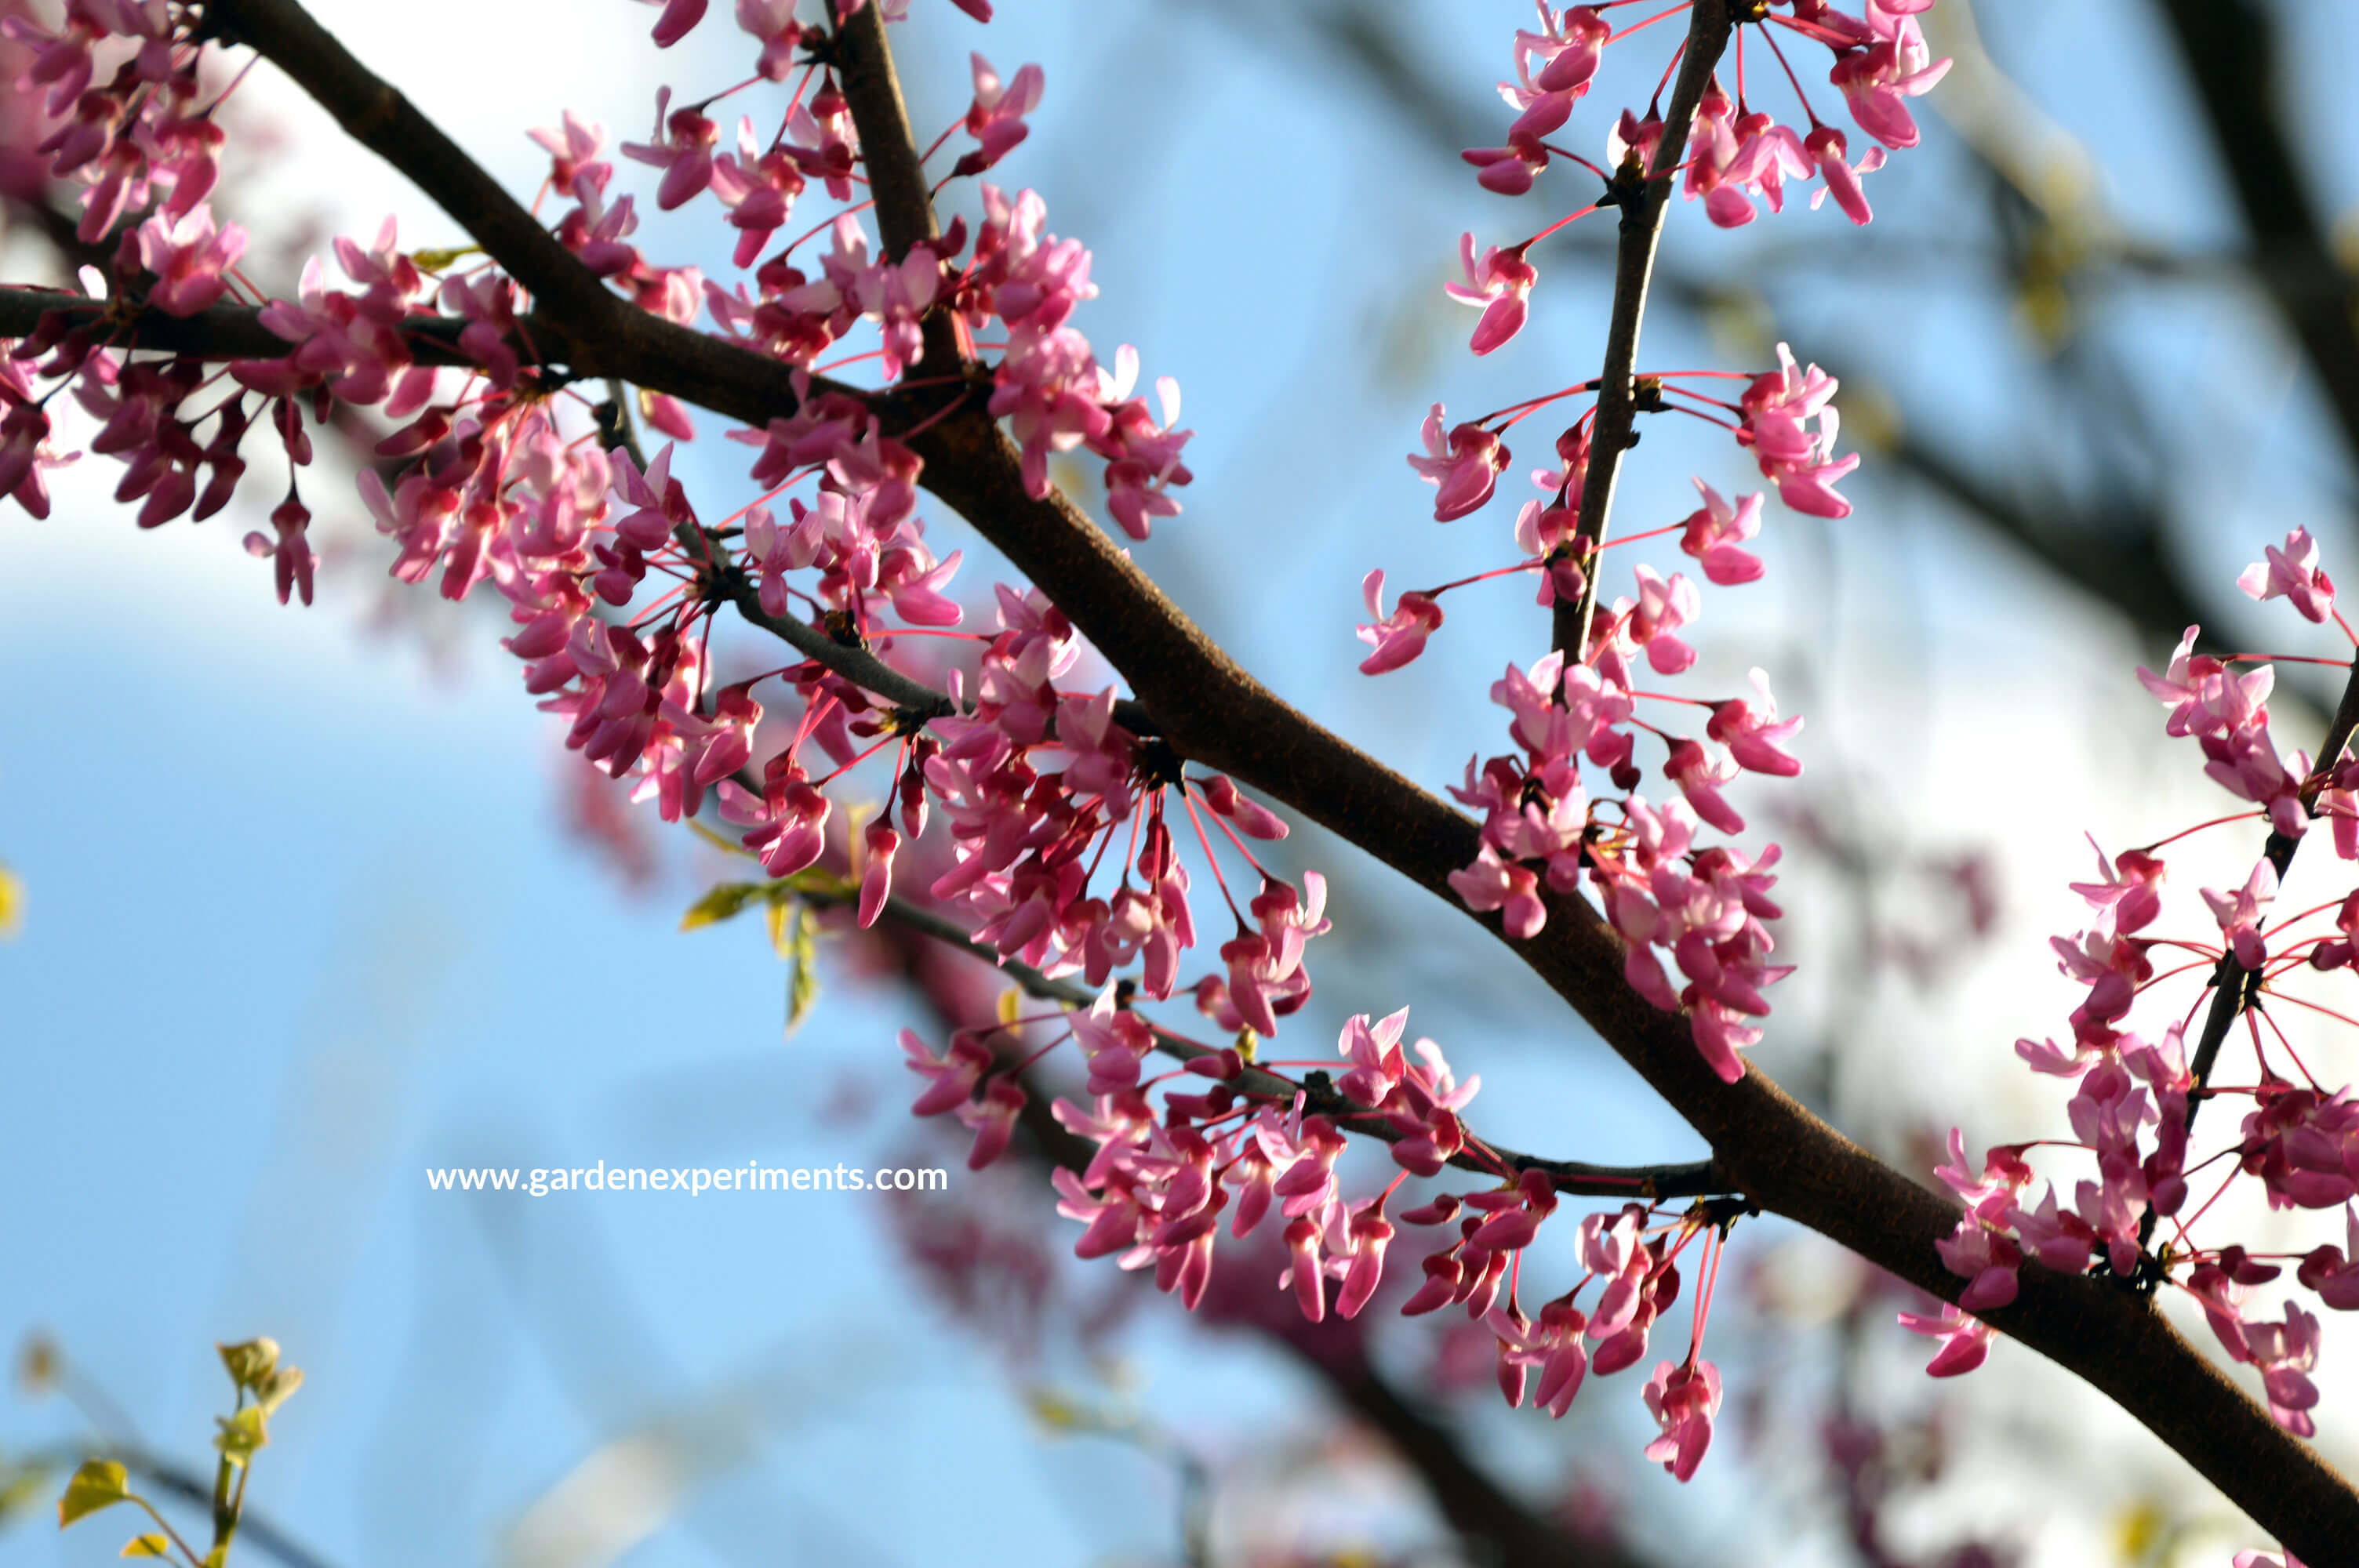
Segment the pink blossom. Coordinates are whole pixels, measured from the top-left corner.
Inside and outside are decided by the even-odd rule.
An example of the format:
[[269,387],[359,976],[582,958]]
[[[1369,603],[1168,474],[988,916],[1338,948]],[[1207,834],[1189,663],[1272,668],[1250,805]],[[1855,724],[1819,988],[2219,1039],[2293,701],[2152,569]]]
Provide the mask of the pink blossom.
[[2231,895],[2207,889],[2200,890],[2241,966],[2249,970],[2260,969],[2266,958],[2266,948],[2259,926],[2278,889],[2275,866],[2265,858],[2256,865],[2245,884]]
[[1874,215],[1861,183],[1861,176],[1882,168],[1887,157],[1882,146],[1870,147],[1855,166],[1847,161],[1847,143],[1841,130],[1821,124],[1805,139],[1804,146],[1824,182],[1820,191],[1813,193],[1811,204],[1815,210],[1822,198],[1832,194],[1840,209],[1856,224],[1866,225]]
[[1778,720],[1767,674],[1756,667],[1749,674],[1758,702],[1737,698],[1715,703],[1705,730],[1711,738],[1728,745],[1738,764],[1751,771],[1784,777],[1798,776],[1803,764],[1780,748],[1803,726],[1801,717]]
[[229,287],[223,274],[243,255],[248,241],[245,231],[234,223],[217,230],[208,206],[200,204],[175,221],[160,211],[149,217],[137,230],[141,264],[158,278],[148,296],[148,302],[173,316],[191,316],[213,305]]
[[[1739,400],[1743,415],[1738,442],[1753,450],[1763,474],[1777,482],[1782,500],[1799,513],[1838,519],[1849,515],[1850,504],[1833,492],[1831,485],[1857,468],[1860,457],[1855,452],[1839,460],[1833,456],[1839,419],[1832,400],[1839,384],[1813,364],[1806,371],[1798,365],[1786,343],[1777,345],[1779,369],[1756,378]],[[1819,427],[1814,433],[1808,427],[1814,419]]]
[[1395,611],[1386,617],[1381,604],[1385,574],[1380,568],[1368,573],[1363,583],[1364,599],[1375,622],[1359,627],[1356,635],[1375,651],[1358,665],[1361,673],[1373,676],[1398,669],[1422,654],[1429,635],[1443,622],[1443,613],[1431,596],[1413,590],[1403,594]]
[[1868,5],[1866,13],[1874,40],[1865,49],[1839,55],[1829,78],[1843,94],[1860,128],[1895,150],[1916,146],[1920,135],[1904,100],[1927,92],[1943,78],[1952,62],[1948,58],[1933,61],[1914,16],[1897,6]]
[[1489,353],[1517,335],[1528,316],[1528,295],[1537,281],[1537,272],[1525,258],[1523,247],[1488,248],[1477,258],[1473,234],[1462,234],[1461,256],[1466,282],[1447,284],[1444,290],[1452,299],[1484,309],[1470,344],[1477,356]]
[[1987,1355],[1992,1333],[1989,1325],[1945,1303],[1937,1315],[1904,1312],[1898,1314],[1898,1323],[1911,1331],[1942,1339],[1942,1345],[1927,1368],[1929,1376],[1942,1378],[1962,1375],[1980,1366]]
[[1028,130],[1024,119],[1041,103],[1045,77],[1037,63],[1022,66],[1012,82],[1003,83],[997,72],[979,52],[970,56],[975,93],[964,122],[965,129],[979,141],[978,148],[959,159],[952,171],[955,176],[971,176],[990,168],[1027,137]]
[[685,108],[667,114],[672,91],[668,87],[658,89],[657,109],[657,140],[651,143],[625,143],[620,149],[625,157],[666,170],[658,193],[658,207],[668,211],[681,206],[707,189],[713,176],[713,149],[719,132],[713,122],[694,109]]
[[1444,523],[1477,511],[1491,499],[1498,475],[1512,459],[1496,434],[1473,422],[1444,429],[1442,403],[1433,404],[1422,427],[1425,454],[1410,454],[1407,461],[1421,477],[1436,485],[1435,520]]
[[1681,549],[1701,563],[1706,579],[1720,586],[1734,586],[1759,579],[1765,569],[1760,558],[1739,547],[1758,534],[1764,497],[1760,492],[1741,497],[1734,508],[1717,491],[1697,479],[1692,481],[1701,494],[1705,504],[1685,520]]
[[651,35],[658,48],[669,48],[694,28],[702,18],[707,9],[708,0],[642,0],[643,4],[661,5],[663,8]]
[[1667,581],[1650,567],[1641,564],[1633,568],[1639,586],[1638,601],[1618,600],[1614,609],[1630,641],[1644,648],[1648,664],[1658,675],[1675,676],[1693,666],[1696,652],[1676,634],[1697,618],[1701,604],[1696,588],[1680,574],[1675,574]]
[[2249,566],[2238,579],[2238,587],[2259,601],[2284,595],[2302,617],[2321,624],[2332,612],[2334,589],[2331,579],[2317,566],[2319,548],[2305,528],[2296,528],[2287,535],[2283,546],[2265,546],[2265,561]]
[[2127,935],[2151,923],[2160,911],[2159,887],[2168,871],[2162,860],[2136,849],[2124,852],[2117,864],[2107,858],[2091,836],[2090,842],[2098,858],[2099,881],[2068,884],[2095,908],[2113,911],[2113,928],[2117,935]]
[[1527,940],[1546,925],[1546,912],[1538,895],[1538,878],[1525,866],[1506,864],[1487,842],[1480,847],[1476,860],[1465,869],[1449,873],[1448,881],[1468,908],[1478,913],[1504,910],[1503,924],[1509,936]]
[[972,1040],[955,1039],[948,1052],[939,1059],[913,1031],[903,1029],[897,1037],[905,1054],[905,1065],[929,1081],[912,1107],[912,1115],[926,1117],[941,1114],[965,1102],[993,1061],[989,1049]]
[[1721,1379],[1714,1364],[1691,1356],[1686,1363],[1659,1362],[1644,1392],[1645,1401],[1664,1433],[1645,1449],[1645,1457],[1660,1461],[1678,1481],[1690,1479],[1710,1444],[1712,1421],[1722,1403]]
[[740,27],[764,45],[755,69],[767,81],[784,81],[791,72],[795,50],[801,39],[801,28],[794,18],[795,0],[736,0],[735,16]]

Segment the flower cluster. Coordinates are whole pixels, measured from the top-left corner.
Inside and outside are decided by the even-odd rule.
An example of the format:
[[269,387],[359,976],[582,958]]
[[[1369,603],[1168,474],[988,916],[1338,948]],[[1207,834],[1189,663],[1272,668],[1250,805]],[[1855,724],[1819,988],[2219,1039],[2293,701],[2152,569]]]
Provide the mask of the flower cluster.
[[[1249,1064],[1236,1048],[1209,1049],[1153,1028],[1106,989],[1092,1006],[1059,1014],[1057,1043],[1070,1038],[1087,1065],[1089,1102],[1057,1101],[1054,1117],[1096,1150],[1084,1170],[1055,1172],[1060,1213],[1083,1225],[1075,1253],[1152,1271],[1158,1286],[1193,1310],[1206,1297],[1221,1234],[1242,1242],[1267,1224],[1278,1230],[1287,1260],[1275,1282],[1309,1322],[1357,1317],[1376,1298],[1400,1224],[1440,1233],[1420,1261],[1421,1282],[1398,1305],[1407,1316],[1460,1308],[1495,1341],[1497,1386],[1511,1407],[1529,1402],[1562,1418],[1589,1374],[1610,1375],[1644,1362],[1656,1325],[1680,1294],[1680,1254],[1691,1239],[1704,1238],[1701,1298],[1709,1299],[1723,1235],[1708,1205],[1667,1222],[1640,1202],[1580,1219],[1576,1231],[1582,1276],[1569,1289],[1531,1309],[1522,1263],[1560,1200],[1546,1170],[1511,1165],[1468,1130],[1460,1115],[1481,1087],[1476,1077],[1461,1083],[1432,1040],[1403,1051],[1408,1012],[1350,1019],[1338,1040],[1344,1068],[1332,1082],[1288,1079],[1275,1069],[1316,1062]],[[1016,1024],[957,1033],[940,1054],[905,1032],[906,1065],[925,1082],[913,1108],[919,1116],[952,1113],[976,1131],[976,1162],[996,1156],[1025,1101],[1013,1064],[989,1042]],[[1700,1355],[1705,1314],[1701,1308],[1686,1357],[1658,1362],[1643,1394],[1662,1432],[1645,1452],[1682,1481],[1693,1474],[1710,1442],[1722,1395],[1718,1370]],[[1350,1196],[1341,1168],[1350,1130],[1384,1138],[1398,1168],[1390,1184],[1367,1196]],[[1486,1187],[1436,1193],[1393,1217],[1386,1210],[1410,1177],[1437,1177],[1452,1162],[1493,1177]],[[1144,1065],[1158,1050],[1181,1058],[1179,1071],[1145,1078]]]
[[[1813,207],[1830,194],[1854,222],[1865,224],[1872,217],[1859,178],[1884,166],[1886,151],[1915,147],[1921,136],[1906,101],[1929,92],[1946,73],[1951,61],[1932,59],[1917,19],[1934,0],[1866,0],[1857,16],[1837,9],[1826,0],[1772,0],[1758,17],[1757,35],[1793,89],[1809,130],[1801,134],[1748,101],[1745,88],[1747,28],[1736,27],[1732,49],[1737,92],[1732,98],[1714,75],[1700,98],[1686,161],[1683,192],[1722,227],[1752,222],[1757,200],[1781,212],[1787,178],[1821,178]],[[1593,83],[1605,49],[1681,6],[1615,32],[1603,16],[1605,6],[1574,5],[1552,13],[1543,0],[1536,0],[1539,27],[1515,35],[1515,81],[1498,84],[1501,95],[1516,114],[1504,146],[1464,152],[1484,188],[1511,196],[1525,194],[1556,156],[1584,164],[1610,182],[1643,180],[1663,130],[1659,94],[1642,116],[1625,107],[1607,146],[1614,175],[1549,142]],[[1853,164],[1843,131],[1821,120],[1778,41],[1779,33],[1830,50],[1829,81],[1843,99],[1856,127],[1879,144]]]
[[[2290,989],[2295,978],[2350,968],[2359,925],[2359,890],[2271,922],[2278,884],[2315,814],[2331,816],[2336,862],[2359,862],[2358,758],[2281,756],[2269,734],[2270,665],[2237,673],[2234,660],[2197,654],[2191,627],[2164,675],[2138,671],[2147,688],[2169,709],[2167,732],[2199,742],[2207,776],[2253,809],[2190,832],[2248,824],[2267,829],[2267,843],[2241,887],[2201,890],[2214,934],[2161,936],[2167,863],[2155,846],[2097,858],[2096,879],[2071,885],[2094,914],[2085,929],[2054,942],[2063,973],[2087,989],[2069,1017],[2070,1042],[2022,1039],[2016,1050],[2033,1070],[2071,1081],[2069,1143],[2093,1160],[2094,1177],[2076,1182],[2069,1206],[2033,1170],[2023,1145],[1993,1148],[1976,1171],[1955,1131],[1941,1177],[1966,1205],[1955,1233],[1939,1249],[1946,1267],[1968,1281],[1956,1310],[1910,1325],[1948,1337],[1931,1369],[1941,1376],[1975,1365],[1988,1332],[1970,1316],[2013,1302],[2025,1259],[2069,1274],[2094,1270],[2145,1288],[2167,1284],[2195,1298],[2229,1357],[2256,1369],[2272,1416],[2291,1433],[2312,1434],[2320,1320],[2294,1300],[2275,1310],[2256,1304],[2254,1292],[2286,1274],[2330,1310],[2359,1310],[2359,1098],[2318,1078],[2271,1013],[2273,1001],[2342,1015]],[[2343,1211],[2336,1239],[2291,1253],[2193,1233],[2224,1191],[2249,1176],[2272,1210]],[[2355,649],[2308,535],[2298,529],[2240,580],[2256,599],[2284,597],[2310,622],[2332,621]],[[2139,1001],[2169,977],[2201,967],[2209,978],[2191,1005],[2151,1041],[2129,1026]],[[2249,1104],[2232,1139],[2201,1158],[2190,1148],[2201,1106],[2216,1098]],[[2235,1036],[2250,1044],[2251,1068],[2219,1083],[2223,1050]],[[2156,948],[2194,950],[2203,962],[2158,974]],[[2197,1203],[2190,1183],[2224,1162],[2223,1179]]]
[[[1764,672],[1753,671],[1753,695],[1704,702],[1655,692],[1644,676],[1676,677],[1697,662],[1685,634],[1701,611],[1697,582],[1640,564],[1634,568],[1636,595],[1598,608],[1579,657],[1557,648],[1527,669],[1510,665],[1490,697],[1508,712],[1516,752],[1469,762],[1456,798],[1483,816],[1478,856],[1450,881],[1470,909],[1498,912],[1508,935],[1527,940],[1547,924],[1546,892],[1568,895],[1588,885],[1628,947],[1625,975],[1650,1001],[1688,1013],[1700,1050],[1728,1082],[1743,1074],[1736,1052],[1761,1038],[1751,1020],[1768,1011],[1762,989],[1790,970],[1770,962],[1774,845],[1756,860],[1732,848],[1698,843],[1704,827],[1738,835],[1745,825],[1723,791],[1744,771],[1790,778],[1802,765],[1786,748],[1802,720],[1779,716]],[[1383,611],[1383,572],[1371,572],[1363,588],[1373,620],[1358,632],[1373,650],[1360,668],[1375,675],[1413,661],[1443,622],[1440,596],[1496,576],[1534,574],[1541,606],[1584,603],[1602,552],[1577,532],[1577,508],[1589,462],[1593,406],[1557,437],[1558,467],[1532,474],[1541,494],[1525,503],[1516,523],[1516,562],[1454,582],[1403,594],[1389,616]],[[1750,379],[1740,404],[1717,403],[1665,377],[1644,380],[1648,406],[1680,408],[1730,427],[1791,506],[1828,516],[1849,511],[1829,484],[1856,465],[1856,455],[1832,460],[1834,381],[1813,366],[1804,371],[1781,343],[1778,369]],[[1426,420],[1427,454],[1408,460],[1438,487],[1436,516],[1443,521],[1481,508],[1511,458],[1489,418],[1446,429],[1439,405]],[[1699,478],[1701,507],[1670,528],[1706,581],[1728,587],[1758,579],[1764,563],[1745,546],[1760,531],[1763,495],[1729,500]],[[1638,795],[1640,732],[1666,748],[1661,771],[1678,795],[1659,805]],[[1682,735],[1638,717],[1642,702],[1705,708],[1701,735]],[[1560,398],[1593,390],[1590,383],[1505,410],[1501,428]],[[1593,788],[1582,764],[1603,773],[1611,793]],[[1665,958],[1682,975],[1674,986]]]

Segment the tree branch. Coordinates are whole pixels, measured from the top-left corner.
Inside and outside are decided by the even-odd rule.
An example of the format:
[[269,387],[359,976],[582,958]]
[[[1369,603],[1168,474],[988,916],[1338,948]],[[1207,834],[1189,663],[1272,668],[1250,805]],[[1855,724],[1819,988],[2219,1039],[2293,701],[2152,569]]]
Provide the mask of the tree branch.
[[[2212,997],[2190,1068],[2194,1086],[2189,1094],[2185,1125],[2190,1130],[2208,1094],[2208,1082],[2223,1043],[2236,1018],[2256,1004],[2260,994],[2259,971],[2245,971],[2233,948],[2223,954],[2212,978]],[[2350,676],[2312,766],[2313,779],[2330,775],[2359,721],[2359,658],[2354,658]],[[2281,883],[2301,840],[2273,830],[2265,844],[2264,855]],[[2315,794],[2309,793],[2303,801],[2312,821],[2320,815]],[[2150,1235],[2155,1217],[2151,1210],[2141,1230],[2141,1242]]]
[[[1553,1189],[1569,1195],[1644,1200],[1727,1195],[1732,1189],[1723,1172],[1712,1161],[1623,1167],[1536,1156],[1485,1143],[1495,1160],[1515,1171],[1536,1170],[1548,1173]],[[1017,960],[1003,958],[994,947],[977,942],[955,922],[897,895],[888,896],[880,918],[901,929],[954,948],[994,967],[1030,996],[1085,1010],[1095,1000],[1095,992],[1076,982],[1053,979]],[[1241,1092],[1289,1104],[1299,1092],[1309,1111],[1329,1117],[1343,1130],[1395,1144],[1405,1135],[1386,1118],[1350,1101],[1318,1072],[1303,1084],[1250,1066],[1231,1084]],[[1214,1050],[1141,1019],[1151,1029],[1157,1051],[1182,1063],[1218,1054]],[[1462,1152],[1448,1161],[1454,1167],[1495,1179],[1498,1169],[1472,1152]],[[804,897],[818,904],[845,906],[856,903],[856,893],[805,892]]]
[[1604,541],[1623,454],[1635,443],[1636,359],[1653,267],[1670,196],[1696,110],[1732,30],[1723,0],[1696,0],[1690,13],[1690,25],[1661,139],[1641,187],[1624,193],[1605,360],[1598,384],[1589,459],[1582,487],[1574,540],[1587,545],[1584,588],[1576,605],[1557,601],[1552,613],[1552,642],[1569,665],[1584,657],[1603,572],[1599,550]]

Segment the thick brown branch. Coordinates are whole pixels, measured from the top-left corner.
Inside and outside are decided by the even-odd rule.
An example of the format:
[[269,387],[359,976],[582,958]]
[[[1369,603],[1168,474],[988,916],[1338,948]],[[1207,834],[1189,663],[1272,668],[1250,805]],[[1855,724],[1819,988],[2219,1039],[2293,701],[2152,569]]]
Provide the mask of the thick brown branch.
[[1690,13],[1690,25],[1661,139],[1642,186],[1624,197],[1605,359],[1598,384],[1589,460],[1581,492],[1575,537],[1589,555],[1584,589],[1576,605],[1559,600],[1552,615],[1552,642],[1571,664],[1584,655],[1603,570],[1595,551],[1604,541],[1623,454],[1634,443],[1636,358],[1653,268],[1670,196],[1696,109],[1729,38],[1731,24],[1723,0],[1696,0]]

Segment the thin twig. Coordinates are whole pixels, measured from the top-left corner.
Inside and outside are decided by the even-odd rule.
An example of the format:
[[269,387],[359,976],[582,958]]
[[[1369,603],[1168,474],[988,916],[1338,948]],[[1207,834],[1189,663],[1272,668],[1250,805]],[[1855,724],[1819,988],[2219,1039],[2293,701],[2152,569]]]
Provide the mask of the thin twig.
[[1694,0],[1690,28],[1660,141],[1641,189],[1624,192],[1606,353],[1597,392],[1587,468],[1582,487],[1573,547],[1586,552],[1584,588],[1576,605],[1559,600],[1552,613],[1552,641],[1569,666],[1584,656],[1603,574],[1601,549],[1605,538],[1623,454],[1634,443],[1636,358],[1653,267],[1670,196],[1696,110],[1728,40],[1731,26],[1723,0]]

